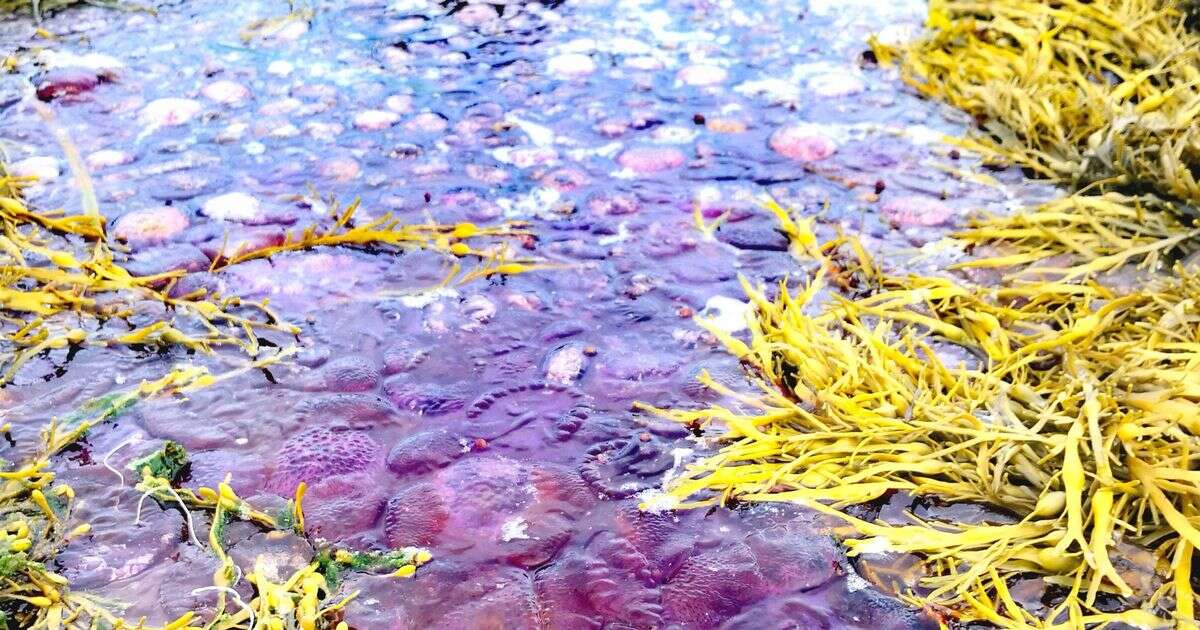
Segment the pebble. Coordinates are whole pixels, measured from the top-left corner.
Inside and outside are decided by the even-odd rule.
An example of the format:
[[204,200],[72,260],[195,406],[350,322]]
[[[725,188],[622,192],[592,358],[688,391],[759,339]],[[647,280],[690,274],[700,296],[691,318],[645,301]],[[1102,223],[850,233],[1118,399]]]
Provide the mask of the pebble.
[[498,149],[494,154],[497,160],[522,168],[527,168],[552,162],[558,159],[558,154],[553,148],[537,147],[522,147],[511,149]]
[[405,113],[411,111],[413,102],[413,96],[401,94],[389,96],[385,101],[385,107],[389,110],[399,113]]
[[686,162],[686,157],[680,150],[670,147],[644,147],[627,149],[619,155],[617,161],[619,165],[638,174],[648,174],[671,170],[681,167]]
[[358,177],[361,172],[361,168],[359,164],[355,159],[348,157],[332,157],[322,162],[317,168],[318,174],[324,177],[332,179],[338,182],[348,182]]
[[476,4],[469,3],[454,14],[455,19],[461,23],[468,26],[479,26],[496,19],[498,15],[495,8],[488,4]]
[[34,156],[16,162],[10,165],[9,172],[13,175],[23,177],[34,177],[41,181],[49,181],[57,178],[61,173],[58,159],[51,156]]
[[226,144],[236,142],[242,139],[245,135],[249,128],[248,124],[240,122],[230,124],[216,134],[214,140],[218,143]]
[[274,60],[267,67],[267,72],[272,75],[282,77],[288,77],[294,70],[293,64],[284,60]]
[[707,129],[715,133],[741,133],[746,131],[747,127],[745,123],[736,119],[724,118],[708,118],[705,123]]
[[357,113],[354,117],[353,123],[356,128],[363,131],[376,131],[389,128],[396,124],[399,120],[399,115],[393,111],[377,110],[365,110]]
[[585,77],[596,71],[596,63],[590,56],[578,53],[568,53],[552,57],[547,62],[547,69],[549,73],[560,77],[571,78]]
[[641,208],[637,200],[633,195],[617,194],[604,194],[595,196],[588,200],[587,206],[590,211],[600,215],[609,215],[616,216],[634,214]]
[[201,89],[201,93],[204,97],[216,102],[227,105],[234,105],[244,103],[250,96],[251,92],[245,85],[229,80],[219,80],[206,85]]
[[299,99],[292,97],[280,99],[265,104],[258,110],[261,115],[266,116],[282,116],[290,113],[300,108],[304,104]]
[[212,197],[202,205],[202,213],[207,216],[219,220],[241,222],[255,222],[262,219],[263,213],[261,202],[255,197],[243,192],[232,192]]
[[710,86],[722,83],[727,79],[728,73],[725,69],[718,66],[706,64],[696,64],[687,66],[680,70],[677,75],[677,79],[683,83],[693,86]]
[[945,225],[955,213],[950,207],[938,200],[928,197],[914,195],[899,197],[885,202],[881,209],[882,215],[891,222],[903,227],[914,226],[932,226]]
[[565,385],[575,382],[582,374],[585,367],[586,357],[581,347],[571,344],[562,347],[554,351],[546,361],[546,380],[552,382]]
[[309,26],[306,21],[298,20],[294,20],[272,33],[271,37],[278,41],[295,41],[308,32]]
[[119,239],[130,243],[141,244],[160,243],[171,239],[186,229],[189,224],[188,218],[178,210],[169,206],[132,211],[118,218],[113,229],[113,234]]
[[297,136],[301,133],[300,129],[293,124],[289,123],[285,123],[271,129],[268,135],[273,138],[282,139],[292,138]]
[[85,162],[89,169],[96,170],[129,164],[134,161],[134,156],[130,153],[124,151],[111,149],[104,149],[93,152],[86,157]]
[[198,101],[191,99],[171,97],[158,99],[150,102],[141,110],[139,117],[143,123],[153,128],[182,125],[188,122],[200,112],[202,107]]
[[725,296],[717,295],[711,297],[707,300],[701,316],[717,329],[730,334],[742,331],[747,328],[746,314],[751,310],[750,304]]
[[433,133],[437,133],[445,130],[448,124],[446,119],[439,115],[431,112],[424,112],[417,115],[405,123],[405,128],[410,131]]
[[637,56],[624,59],[624,65],[633,69],[647,71],[652,71],[664,69],[664,63],[658,58],[650,56]]
[[847,73],[815,75],[808,82],[808,87],[814,94],[826,98],[839,98],[857,94],[865,90],[865,85],[859,78]]
[[341,124],[316,121],[312,121],[305,124],[304,130],[312,138],[320,140],[333,140],[345,130]]
[[58,69],[76,68],[89,70],[97,74],[109,76],[113,75],[125,67],[124,63],[112,56],[94,52],[81,55],[67,51],[55,50],[51,49],[46,51],[44,59],[48,67]]
[[836,145],[832,140],[810,125],[796,125],[779,129],[770,137],[769,145],[772,150],[785,157],[802,162],[811,162],[826,159],[836,151]]
[[36,88],[36,96],[43,101],[51,101],[66,96],[74,96],[91,91],[99,84],[100,80],[95,71],[75,68],[76,69],[66,69],[52,70],[41,77]]

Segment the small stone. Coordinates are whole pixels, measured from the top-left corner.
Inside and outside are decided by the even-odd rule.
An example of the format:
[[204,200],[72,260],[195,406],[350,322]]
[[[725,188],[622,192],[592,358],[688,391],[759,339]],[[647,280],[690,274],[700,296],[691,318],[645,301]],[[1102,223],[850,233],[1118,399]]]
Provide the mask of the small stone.
[[216,142],[224,144],[232,143],[241,140],[249,129],[249,127],[246,123],[239,122],[232,123],[217,133],[214,139]]
[[840,98],[860,93],[865,89],[865,85],[859,78],[847,73],[831,73],[816,76],[808,80],[808,87],[814,94],[826,98]]
[[307,22],[302,20],[294,20],[277,30],[271,35],[273,39],[280,41],[295,41],[308,32],[309,26]]
[[715,133],[741,133],[746,131],[747,127],[745,123],[735,119],[723,118],[710,118],[704,123],[707,129]]
[[619,165],[639,174],[648,174],[671,170],[681,167],[687,159],[682,152],[672,147],[643,147],[627,149],[619,155],[617,161]]
[[389,110],[398,113],[404,113],[409,112],[412,108],[413,100],[412,96],[403,94],[390,95],[385,101],[385,107]]
[[169,240],[184,230],[189,224],[188,218],[178,210],[169,206],[134,211],[117,218],[112,233],[119,239],[130,243],[143,244],[160,243]]
[[229,105],[235,105],[245,102],[250,96],[251,92],[246,86],[236,82],[228,80],[218,80],[204,86],[201,90],[201,94],[206,98],[219,103]]
[[258,199],[246,193],[240,192],[231,192],[211,198],[202,205],[202,213],[206,216],[219,220],[251,223],[262,220],[263,214],[262,206]]
[[722,83],[726,80],[728,73],[725,69],[718,66],[706,64],[697,64],[687,66],[680,70],[677,76],[678,80],[688,85],[700,87],[701,86],[710,86]]
[[312,121],[305,124],[304,130],[310,137],[320,140],[333,140],[345,130],[342,124],[316,121]]
[[890,200],[882,205],[881,211],[884,217],[891,222],[902,227],[919,226],[936,226],[946,224],[955,213],[949,206],[933,198],[921,196],[904,196]]
[[94,152],[88,155],[85,161],[89,169],[96,170],[129,164],[134,161],[134,156],[128,152],[110,149],[102,149]]
[[282,77],[289,76],[294,70],[294,65],[284,60],[277,60],[271,62],[267,67],[267,72],[272,75]]
[[546,362],[545,372],[547,381],[566,385],[575,382],[582,374],[585,368],[586,359],[583,349],[575,345],[567,345],[553,351]]
[[273,138],[282,139],[292,138],[297,136],[301,133],[300,129],[293,124],[290,123],[286,123],[270,129],[269,136]]
[[283,116],[292,112],[300,108],[304,103],[298,99],[293,97],[289,97],[270,102],[265,104],[258,110],[261,115],[269,117],[279,116]]
[[429,133],[437,133],[445,130],[448,124],[445,118],[437,114],[430,112],[424,112],[417,115],[405,124],[405,128],[410,131],[424,132]]
[[592,74],[596,69],[596,63],[590,56],[577,53],[567,53],[550,58],[547,62],[547,69],[550,74],[568,78],[578,78]]
[[454,13],[454,18],[461,23],[468,26],[479,26],[496,19],[498,16],[496,9],[488,4],[477,4],[469,3],[460,10]]
[[50,156],[35,156],[10,164],[9,173],[15,176],[24,177],[34,177],[39,181],[48,181],[58,178],[61,172],[58,159]]
[[635,56],[624,59],[624,65],[630,68],[638,70],[649,71],[661,70],[665,64],[658,58],[651,56]]
[[389,128],[396,124],[399,120],[399,115],[393,111],[377,110],[365,110],[355,114],[353,123],[356,128],[363,131],[376,131]]
[[91,91],[100,83],[100,79],[94,70],[77,69],[62,69],[49,71],[39,79],[36,89],[36,95],[40,100],[48,102],[62,97],[75,96]]
[[141,111],[139,117],[143,123],[153,128],[182,125],[188,122],[198,114],[202,108],[200,103],[194,99],[176,98],[172,97],[159,99],[149,102]]
[[826,159],[836,151],[836,146],[832,140],[811,126],[805,125],[796,125],[778,130],[770,137],[769,145],[772,150],[785,157],[802,162],[811,162]]
[[522,147],[509,150],[497,150],[495,156],[499,161],[511,164],[520,168],[527,168],[552,162],[558,159],[558,153],[554,149],[545,147]]
[[348,157],[333,157],[326,160],[319,165],[317,169],[320,176],[332,179],[338,182],[348,182],[358,177],[361,172],[361,168],[358,162],[352,158]]

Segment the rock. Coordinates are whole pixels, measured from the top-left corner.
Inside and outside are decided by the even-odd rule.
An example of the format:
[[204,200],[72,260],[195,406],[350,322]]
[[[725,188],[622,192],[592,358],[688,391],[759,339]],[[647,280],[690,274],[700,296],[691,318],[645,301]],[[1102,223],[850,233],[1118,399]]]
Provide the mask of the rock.
[[678,80],[688,85],[695,86],[710,86],[722,83],[726,80],[728,73],[725,69],[718,66],[706,64],[696,64],[687,66],[680,70],[677,76]]
[[398,113],[404,113],[408,112],[412,109],[413,99],[411,95],[401,94],[388,96],[385,101],[385,105],[388,110]]
[[913,195],[900,197],[885,202],[881,209],[882,216],[889,221],[902,227],[919,226],[936,226],[946,224],[955,213],[949,206],[931,197]]
[[204,97],[216,102],[227,105],[234,105],[244,103],[250,96],[251,92],[246,86],[236,82],[228,80],[219,80],[206,85],[201,89],[201,93]]
[[201,210],[204,215],[218,220],[251,223],[259,222],[263,219],[264,215],[261,203],[258,199],[246,193],[240,192],[231,192],[211,198],[204,203]]
[[418,433],[403,439],[394,445],[387,457],[386,464],[393,473],[401,476],[422,474],[446,467],[467,452],[462,438],[442,430],[435,430]]
[[280,77],[288,77],[294,70],[294,65],[284,60],[274,60],[267,67],[268,74]]
[[135,244],[143,244],[160,243],[171,239],[184,230],[189,224],[188,218],[178,210],[169,206],[132,211],[118,218],[113,228],[113,233],[118,239]]
[[77,69],[63,69],[53,70],[41,76],[37,83],[36,94],[40,100],[47,102],[64,97],[75,96],[91,91],[100,83],[100,79],[94,70]]
[[619,194],[600,194],[589,199],[587,204],[588,210],[601,215],[622,216],[636,213],[641,207],[634,196],[617,193]]
[[551,74],[566,78],[578,78],[592,74],[596,69],[596,63],[590,56],[576,53],[560,54],[547,60],[547,70]]
[[265,103],[258,111],[262,116],[269,117],[284,116],[297,110],[304,104],[298,98],[288,97]]
[[326,178],[332,179],[338,182],[348,182],[358,177],[361,172],[361,168],[358,162],[352,158],[348,157],[332,157],[318,164],[317,170],[318,174]]
[[619,155],[617,161],[619,165],[638,174],[648,174],[671,170],[681,167],[687,159],[682,152],[672,147],[641,147],[628,149]]
[[807,84],[809,89],[816,95],[826,98],[840,98],[860,93],[865,89],[865,85],[861,80],[849,73],[829,73],[815,76],[809,79]]
[[769,144],[770,148],[782,156],[801,162],[811,162],[826,159],[836,151],[836,145],[832,140],[810,125],[795,125],[778,130],[770,137]]
[[89,169],[96,170],[129,164],[133,162],[135,158],[131,153],[125,151],[110,149],[104,149],[93,152],[86,157],[85,162]]
[[433,133],[438,133],[445,130],[448,124],[446,119],[440,115],[432,112],[421,112],[405,123],[405,129],[416,132]]
[[376,131],[389,128],[396,124],[399,120],[399,115],[393,111],[377,110],[365,110],[357,113],[354,117],[354,126],[358,129],[364,131]]
[[203,271],[208,269],[211,263],[210,259],[196,246],[185,243],[174,243],[168,245],[158,246],[140,250],[124,266],[132,274],[136,276],[148,276],[178,270],[193,272]]
[[33,177],[40,181],[48,181],[56,179],[61,173],[58,159],[50,156],[34,156],[16,162],[10,165],[8,170],[11,175],[22,177]]
[[142,108],[139,117],[142,123],[152,128],[182,125],[190,121],[201,111],[202,107],[198,101],[191,99],[173,98],[163,98],[152,101]]
[[547,381],[566,385],[576,382],[585,370],[587,360],[581,347],[571,344],[559,348],[551,352],[545,363],[545,376]]
[[285,123],[271,129],[268,135],[273,138],[282,139],[292,138],[298,136],[301,132],[299,128],[293,124],[289,123]]
[[245,123],[238,122],[230,124],[216,134],[214,138],[215,142],[225,144],[236,142],[241,140],[249,130],[249,126]]
[[707,129],[715,133],[741,133],[746,131],[747,127],[745,123],[739,120],[728,118],[708,118],[705,123]]

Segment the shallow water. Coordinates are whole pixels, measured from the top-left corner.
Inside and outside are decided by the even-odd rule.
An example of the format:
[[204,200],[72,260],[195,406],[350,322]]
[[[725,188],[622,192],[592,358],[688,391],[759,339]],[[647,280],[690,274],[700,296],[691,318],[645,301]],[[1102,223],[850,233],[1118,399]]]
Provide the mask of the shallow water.
[[[920,29],[920,3],[661,0],[508,4],[358,1],[317,5],[312,23],[293,21],[247,44],[238,35],[253,20],[286,14],[286,3],[193,1],[161,6],[157,16],[82,7],[46,22],[59,41],[41,39],[26,19],[4,22],[3,46],[39,48],[40,63],[3,82],[1,136],[13,162],[61,173],[29,191],[34,206],[79,208],[79,196],[57,145],[21,88],[26,77],[38,86],[89,164],[103,210],[120,230],[122,216],[145,211],[167,224],[162,237],[130,241],[129,268],[145,273],[184,267],[200,269],[224,247],[277,241],[285,231],[318,222],[325,206],[310,191],[363,200],[363,213],[442,222],[528,220],[537,236],[530,250],[564,268],[474,283],[417,301],[400,296],[440,282],[446,262],[428,255],[329,250],[284,255],[195,280],[224,293],[265,299],[301,328],[306,349],[294,364],[236,378],[183,400],[148,400],[115,424],[97,430],[60,465],[95,533],[67,548],[61,568],[79,587],[130,603],[127,616],[165,620],[203,602],[215,560],[189,542],[181,512],[147,505],[133,526],[138,495],[112,472],[171,438],[191,451],[190,485],[212,485],[231,472],[235,489],[253,502],[278,505],[304,479],[309,530],[351,547],[428,546],[436,558],[409,580],[361,576],[349,584],[364,591],[346,618],[356,628],[930,627],[933,621],[883,596],[841,559],[824,523],[796,508],[638,513],[638,502],[709,446],[684,429],[631,410],[634,401],[687,408],[717,399],[692,381],[701,368],[734,387],[744,382],[737,365],[690,318],[700,312],[737,322],[738,275],[770,284],[799,269],[759,201],[766,195],[820,217],[820,231],[858,234],[883,263],[898,269],[933,269],[958,255],[936,242],[973,208],[1000,210],[1045,193],[1006,171],[984,186],[949,172],[974,166],[936,141],[964,130],[963,118],[906,94],[894,77],[862,58],[869,33],[902,38]],[[195,357],[90,349],[32,364],[1,395],[20,450],[33,448],[40,425],[88,399]],[[231,551],[247,571],[262,552],[284,567],[307,556],[302,540],[269,540],[249,527],[232,527]],[[692,222],[695,205],[710,219],[729,211],[730,219],[710,240]],[[51,94],[63,85],[84,85],[80,94]]]

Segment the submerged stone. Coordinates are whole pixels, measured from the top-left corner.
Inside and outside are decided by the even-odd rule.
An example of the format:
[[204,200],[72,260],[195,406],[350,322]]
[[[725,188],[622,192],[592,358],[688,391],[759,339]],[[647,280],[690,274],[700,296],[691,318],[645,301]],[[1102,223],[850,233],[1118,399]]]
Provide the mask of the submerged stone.
[[823,160],[831,156],[836,150],[836,144],[829,138],[811,126],[805,125],[798,125],[783,128],[777,131],[770,137],[769,144],[770,148],[782,156],[801,162],[811,162]]

